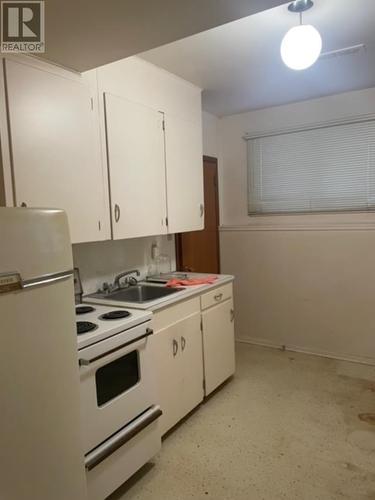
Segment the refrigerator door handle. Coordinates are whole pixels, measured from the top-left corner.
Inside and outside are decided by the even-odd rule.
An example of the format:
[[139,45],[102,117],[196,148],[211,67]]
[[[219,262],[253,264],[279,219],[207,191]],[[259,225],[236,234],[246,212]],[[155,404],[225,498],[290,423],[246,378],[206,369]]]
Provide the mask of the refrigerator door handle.
[[26,280],[23,280],[19,272],[15,271],[14,272],[0,273],[0,294],[6,293],[10,293],[15,291],[53,283],[69,278],[73,276],[73,270],[69,270],[61,272],[43,275],[38,277]]
[[85,468],[89,471],[98,465],[125,444],[156,420],[162,415],[162,412],[160,406],[154,405],[116,434],[85,457]]
[[57,282],[69,278],[73,276],[73,270],[66,271],[40,276],[36,278],[29,279],[22,282],[22,288],[29,288],[43,285]]

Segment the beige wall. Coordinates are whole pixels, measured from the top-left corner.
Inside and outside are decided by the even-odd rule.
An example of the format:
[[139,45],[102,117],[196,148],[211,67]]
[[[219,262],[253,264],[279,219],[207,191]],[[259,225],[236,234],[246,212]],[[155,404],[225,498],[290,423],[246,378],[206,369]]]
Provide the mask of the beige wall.
[[202,122],[203,144],[203,154],[207,156],[218,157],[218,127],[219,121],[218,117],[210,113],[203,111],[202,114]]
[[375,231],[227,231],[221,233],[222,271],[235,274],[236,335],[238,339],[318,353],[365,361],[375,360]]
[[220,168],[220,193],[222,229],[221,234],[222,272],[236,274],[235,291],[237,317],[236,330],[239,339],[364,361],[375,361],[375,214],[270,216],[252,217],[247,216],[247,190],[246,143],[242,138],[245,133],[255,133],[345,118],[362,114],[375,113],[375,89],[368,89],[284,106],[230,116],[219,120]]

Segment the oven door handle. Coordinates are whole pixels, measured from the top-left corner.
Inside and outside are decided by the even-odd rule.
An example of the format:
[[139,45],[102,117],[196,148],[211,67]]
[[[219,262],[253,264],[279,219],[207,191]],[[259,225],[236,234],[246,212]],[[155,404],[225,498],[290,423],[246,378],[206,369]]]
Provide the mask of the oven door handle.
[[153,334],[154,332],[151,328],[147,328],[145,333],[137,338],[123,344],[111,350],[106,351],[106,352],[95,357],[91,359],[89,359],[79,358],[78,362],[80,367],[81,366],[88,366],[92,363],[107,356],[116,352],[123,348],[141,340]]
[[143,430],[160,417],[162,413],[160,406],[154,405],[129,424],[122,430],[94,450],[85,457],[85,468],[89,471],[98,465]]

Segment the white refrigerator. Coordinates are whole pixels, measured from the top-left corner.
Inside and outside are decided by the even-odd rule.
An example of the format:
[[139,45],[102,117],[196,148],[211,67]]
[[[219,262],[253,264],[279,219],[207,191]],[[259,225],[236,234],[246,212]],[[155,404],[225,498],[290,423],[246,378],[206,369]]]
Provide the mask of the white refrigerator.
[[81,442],[80,421],[79,386],[74,300],[72,252],[66,215],[62,210],[16,208],[0,208],[0,449],[0,500],[86,500],[85,470]]

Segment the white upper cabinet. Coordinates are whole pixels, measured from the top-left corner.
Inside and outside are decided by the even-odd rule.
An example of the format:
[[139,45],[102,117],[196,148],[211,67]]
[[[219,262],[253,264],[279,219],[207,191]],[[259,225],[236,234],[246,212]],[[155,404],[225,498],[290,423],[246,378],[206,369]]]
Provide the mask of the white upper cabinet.
[[199,230],[204,229],[204,202],[203,179],[202,136],[201,122],[188,120],[167,114],[165,122],[166,151],[167,194],[168,204],[168,229],[170,233]]
[[188,82],[137,57],[128,58],[79,75],[53,65],[22,56],[18,57],[2,57],[5,63],[0,69],[0,132],[2,163],[0,175],[0,203],[10,206],[48,207],[64,209],[68,213],[72,243],[78,243],[103,240],[132,238],[203,229],[204,220],[203,189],[201,90]]
[[149,107],[110,94],[105,92],[104,100],[110,192],[113,239],[131,238],[162,234],[167,233],[166,216],[165,168],[163,120],[163,114]]
[[[107,141],[113,233],[113,238],[127,238],[154,234],[173,233],[203,229],[204,221],[202,141],[201,89],[137,57],[132,57],[98,68],[95,72],[98,90],[103,109],[102,129],[106,128],[107,136],[101,140]],[[160,114],[165,115],[165,135],[161,139]],[[163,168],[161,160],[161,147],[163,158]],[[167,216],[168,228],[164,225]]]
[[5,62],[5,73],[10,133],[10,145],[13,175],[14,203],[18,206],[63,208],[68,214],[71,236],[73,243],[108,239],[108,213],[105,201],[104,179],[100,158],[100,147],[95,138],[91,96],[88,88],[77,75],[67,76],[68,72],[56,69],[50,71],[42,66],[19,63],[7,58]]

